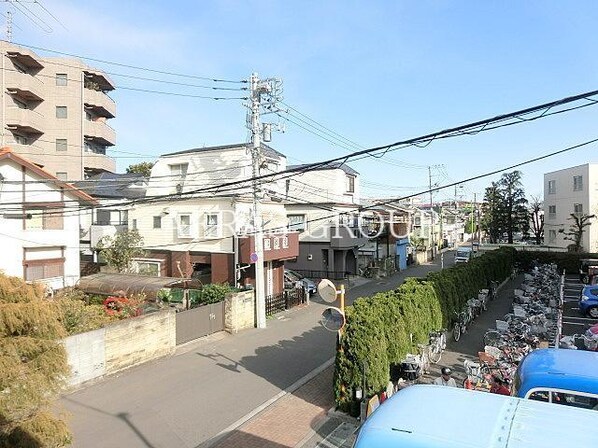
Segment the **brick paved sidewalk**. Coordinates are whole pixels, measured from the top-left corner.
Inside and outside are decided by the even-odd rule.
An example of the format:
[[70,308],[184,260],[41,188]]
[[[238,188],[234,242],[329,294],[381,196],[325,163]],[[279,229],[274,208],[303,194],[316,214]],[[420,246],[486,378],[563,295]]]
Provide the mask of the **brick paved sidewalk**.
[[211,448],[273,448],[294,447],[319,428],[326,420],[327,411],[334,405],[332,382],[334,366],[330,366],[294,392],[285,396],[278,400],[215,444]]

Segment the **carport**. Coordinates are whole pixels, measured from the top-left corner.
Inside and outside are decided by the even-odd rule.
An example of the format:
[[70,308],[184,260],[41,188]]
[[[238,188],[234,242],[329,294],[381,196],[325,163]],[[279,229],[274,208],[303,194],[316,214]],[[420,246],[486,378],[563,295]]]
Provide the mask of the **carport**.
[[158,277],[129,274],[107,273],[99,273],[88,276],[81,277],[78,283],[78,288],[87,293],[93,294],[110,295],[119,295],[128,296],[132,294],[145,294],[147,299],[156,299],[159,291],[168,288],[195,289],[200,289],[202,285],[198,281],[188,278],[164,277]]

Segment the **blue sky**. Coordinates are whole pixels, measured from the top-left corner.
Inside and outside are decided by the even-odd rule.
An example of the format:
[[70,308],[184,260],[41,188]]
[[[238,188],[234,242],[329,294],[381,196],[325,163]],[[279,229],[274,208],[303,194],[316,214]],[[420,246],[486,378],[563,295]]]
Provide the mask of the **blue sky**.
[[[597,36],[598,3],[593,1],[249,1],[88,1],[39,0],[64,26],[57,23],[34,3],[27,5],[51,26],[52,32],[43,31],[17,11],[12,41],[91,57],[179,73],[236,80],[247,79],[251,72],[284,80],[284,102],[365,148],[386,144],[598,88]],[[426,165],[444,165],[433,169],[434,182],[442,185],[598,137],[598,106],[485,133],[436,142],[425,148],[402,149],[389,154],[390,164],[368,159],[350,164],[361,173],[364,196],[399,196],[419,191],[428,184]],[[117,102],[117,118],[110,123],[117,131],[118,144],[108,153],[115,158],[120,172],[133,163],[177,150],[247,141],[243,101],[217,101],[116,90],[112,95]],[[287,122],[285,134],[275,133],[271,145],[288,156],[290,163],[319,161],[349,152]],[[598,160],[598,146],[594,145],[521,168],[527,194],[542,194],[542,176],[545,172]],[[212,91],[111,76],[117,85],[199,95],[213,95]],[[89,63],[107,71],[195,84],[206,83],[94,63]],[[481,193],[496,176],[468,184],[462,191],[465,199]],[[453,198],[453,188],[435,198]]]

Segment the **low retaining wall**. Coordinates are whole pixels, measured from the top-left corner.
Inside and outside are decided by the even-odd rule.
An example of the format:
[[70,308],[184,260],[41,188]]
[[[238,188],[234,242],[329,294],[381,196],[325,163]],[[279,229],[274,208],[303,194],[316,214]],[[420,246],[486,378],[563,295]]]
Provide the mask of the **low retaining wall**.
[[174,353],[176,345],[176,323],[174,310],[166,310],[137,317],[123,320],[94,331],[70,336],[64,340],[71,372],[68,382],[69,386],[78,386],[88,381],[99,378],[107,374],[113,374],[128,368],[154,359]]

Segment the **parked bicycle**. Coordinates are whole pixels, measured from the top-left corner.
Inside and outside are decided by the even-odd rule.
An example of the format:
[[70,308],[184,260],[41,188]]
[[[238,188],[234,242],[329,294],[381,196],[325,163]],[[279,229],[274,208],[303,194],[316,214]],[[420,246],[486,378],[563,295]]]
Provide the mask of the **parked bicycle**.
[[470,307],[466,307],[464,310],[458,313],[454,312],[457,316],[457,320],[455,322],[453,326],[453,338],[457,343],[460,339],[461,335],[466,333],[469,325],[473,319],[472,311]]
[[430,332],[429,337],[429,348],[428,355],[431,362],[436,364],[440,362],[442,355],[443,350],[446,349],[446,337],[445,330],[439,330]]

